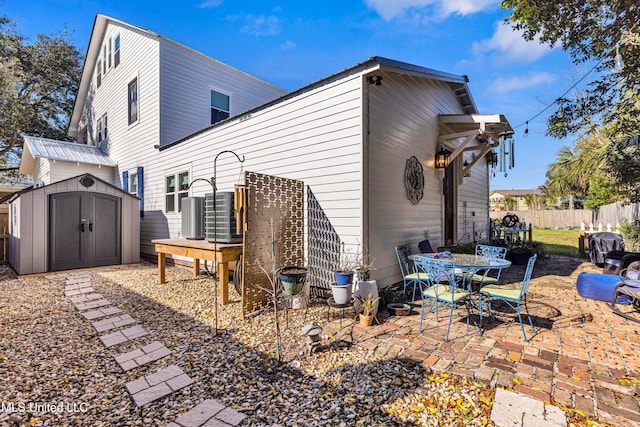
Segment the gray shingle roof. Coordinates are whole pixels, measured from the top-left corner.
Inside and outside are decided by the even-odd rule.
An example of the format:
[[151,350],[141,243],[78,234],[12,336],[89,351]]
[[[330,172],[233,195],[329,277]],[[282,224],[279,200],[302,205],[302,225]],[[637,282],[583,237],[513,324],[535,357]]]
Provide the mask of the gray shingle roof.
[[25,136],[24,140],[34,158],[43,158],[64,161],[113,167],[117,165],[107,154],[97,147],[84,144],[65,142],[43,138],[30,136]]

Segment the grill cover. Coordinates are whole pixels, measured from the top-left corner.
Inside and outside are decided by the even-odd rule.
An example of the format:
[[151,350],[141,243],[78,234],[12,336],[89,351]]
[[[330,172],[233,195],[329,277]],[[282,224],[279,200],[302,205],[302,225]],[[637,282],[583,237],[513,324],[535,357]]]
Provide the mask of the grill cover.
[[616,250],[623,250],[623,239],[620,234],[611,232],[598,232],[590,235],[589,240],[590,258],[593,263],[600,266],[604,264],[606,255],[608,252]]

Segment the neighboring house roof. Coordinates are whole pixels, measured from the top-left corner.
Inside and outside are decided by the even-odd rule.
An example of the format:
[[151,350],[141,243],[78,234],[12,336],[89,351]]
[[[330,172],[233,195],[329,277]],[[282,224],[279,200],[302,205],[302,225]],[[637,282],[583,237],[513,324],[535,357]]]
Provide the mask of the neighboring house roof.
[[448,73],[387,58],[376,56],[353,66],[319,80],[247,111],[218,122],[175,141],[158,147],[160,151],[176,145],[197,135],[235,119],[246,116],[300,95],[347,75],[357,73],[369,74],[378,71],[384,71],[404,74],[446,82],[457,97],[465,114],[477,114],[478,110],[467,86],[468,77]]
[[500,194],[506,196],[516,197],[520,197],[533,194],[534,195],[542,195],[545,193],[539,189],[528,189],[516,190],[510,189],[512,190],[493,190],[490,192],[490,196],[496,194]]
[[42,158],[77,163],[90,164],[102,166],[113,167],[118,166],[113,160],[98,147],[84,144],[66,142],[37,137],[28,136],[24,136],[24,147],[20,166],[19,173],[24,174],[32,174],[35,168],[37,158]]
[[[206,58],[212,61],[226,66],[253,79],[263,81],[254,76],[213,58],[182,44],[149,30],[105,15],[97,14],[95,19],[86,54],[81,79],[76,96],[74,107],[70,121],[68,134],[74,136],[78,129],[82,114],[90,89],[92,78],[101,49],[103,39],[109,23],[109,21],[147,35],[148,37],[159,40],[161,39]],[[262,82],[280,90],[283,90],[274,85],[264,81]]]

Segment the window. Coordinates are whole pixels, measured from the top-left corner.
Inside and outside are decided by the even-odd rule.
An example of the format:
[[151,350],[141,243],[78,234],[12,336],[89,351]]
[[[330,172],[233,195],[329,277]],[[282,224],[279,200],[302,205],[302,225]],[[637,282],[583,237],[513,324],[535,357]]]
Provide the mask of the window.
[[167,175],[165,178],[165,185],[166,201],[165,212],[181,212],[181,201],[183,198],[188,196],[189,178],[189,174],[186,170],[175,174]]
[[128,84],[128,124],[130,125],[138,121],[138,91],[137,78]]
[[114,68],[118,66],[120,62],[120,35],[117,35],[115,39],[114,56]]
[[108,45],[108,66],[110,70],[112,66],[112,49],[113,47],[112,38],[109,38]]
[[229,117],[229,96],[218,92],[211,89],[211,124],[216,123]]
[[97,64],[96,70],[97,82],[97,87],[99,87],[101,86],[102,74],[102,62],[99,60]]
[[137,173],[131,173],[128,178],[129,180],[128,192],[136,196],[138,192],[137,181],[138,180]]
[[107,139],[107,114],[105,114],[100,118],[98,119],[96,129],[96,142],[99,143],[102,141]]
[[96,142],[98,142],[102,141],[103,137],[103,131],[102,122],[102,118],[99,118],[97,122],[97,129]]

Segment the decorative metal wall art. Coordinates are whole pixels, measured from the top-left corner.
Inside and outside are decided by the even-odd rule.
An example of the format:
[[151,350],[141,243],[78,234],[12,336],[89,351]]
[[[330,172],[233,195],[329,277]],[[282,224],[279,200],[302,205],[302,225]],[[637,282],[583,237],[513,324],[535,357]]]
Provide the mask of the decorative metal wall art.
[[423,198],[424,192],[424,176],[422,164],[419,161],[415,156],[411,156],[406,162],[405,173],[405,183],[407,195],[412,204],[416,205]]

